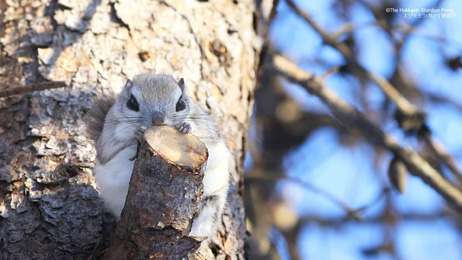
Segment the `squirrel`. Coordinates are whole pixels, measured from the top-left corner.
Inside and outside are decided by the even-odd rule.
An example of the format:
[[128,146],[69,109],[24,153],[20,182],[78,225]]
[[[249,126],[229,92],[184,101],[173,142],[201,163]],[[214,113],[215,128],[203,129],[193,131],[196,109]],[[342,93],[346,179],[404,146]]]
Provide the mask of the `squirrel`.
[[177,81],[169,75],[163,74],[141,74],[134,77],[132,82],[129,79],[118,97],[99,100],[88,113],[87,128],[90,137],[96,141],[97,161],[93,170],[98,188],[107,208],[119,219],[124,206],[134,165],[132,158],[136,156],[138,140],[142,139],[143,131],[152,126],[168,125],[174,127],[184,134],[190,132],[201,140],[206,146],[209,152],[209,156],[204,174],[203,185],[202,203],[199,213],[194,219],[189,236],[200,237],[210,237],[216,233],[226,200],[229,186],[229,166],[231,159],[231,155],[223,137],[219,134],[215,121],[212,116],[186,95],[184,79]]

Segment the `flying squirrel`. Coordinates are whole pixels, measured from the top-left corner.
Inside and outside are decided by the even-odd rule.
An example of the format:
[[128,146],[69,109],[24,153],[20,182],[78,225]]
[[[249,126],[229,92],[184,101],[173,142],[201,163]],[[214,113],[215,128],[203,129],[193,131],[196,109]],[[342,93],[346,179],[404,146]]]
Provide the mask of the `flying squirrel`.
[[87,127],[89,135],[96,141],[97,161],[93,170],[100,194],[106,206],[118,219],[124,206],[135,161],[129,159],[136,157],[138,140],[142,138],[143,132],[150,127],[165,125],[172,126],[184,133],[190,132],[201,140],[207,147],[209,156],[204,174],[203,183],[202,205],[198,214],[194,219],[189,235],[199,237],[211,237],[216,233],[226,200],[229,184],[229,167],[231,159],[231,155],[224,139],[220,134],[213,117],[186,95],[184,79],[177,81],[171,76],[164,74],[141,74],[134,77],[132,81],[128,80],[118,97],[99,100],[87,114]]

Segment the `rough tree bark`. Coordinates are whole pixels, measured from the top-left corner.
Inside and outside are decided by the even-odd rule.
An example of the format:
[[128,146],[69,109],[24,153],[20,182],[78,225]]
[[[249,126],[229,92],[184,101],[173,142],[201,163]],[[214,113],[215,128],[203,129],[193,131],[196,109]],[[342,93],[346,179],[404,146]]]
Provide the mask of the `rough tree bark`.
[[125,205],[109,248],[104,252],[104,259],[111,260],[140,259],[184,259],[188,257],[192,259],[201,253],[197,251],[203,238],[193,238],[187,236],[191,228],[193,217],[198,212],[203,188],[202,181],[208,155],[207,148],[199,139],[191,134],[183,134],[171,127],[161,127],[153,129],[149,129],[144,136],[146,140],[142,142],[138,150],[135,164]]
[[256,68],[261,45],[258,35],[258,24],[269,12],[272,1],[230,1],[81,0],[30,0],[16,1],[0,0],[0,89],[22,86],[48,81],[63,81],[69,87],[0,98],[0,253],[2,259],[80,259],[97,258],[107,245],[114,228],[114,221],[105,210],[96,190],[91,170],[95,159],[94,145],[86,135],[82,117],[92,105],[92,98],[111,95],[120,91],[127,79],[141,72],[169,73],[178,78],[185,77],[189,94],[218,118],[223,119],[219,124],[234,155],[235,163],[227,208],[224,213],[218,235],[213,240],[217,246],[204,257],[211,259],[243,259],[245,255],[244,246],[246,235],[242,197],[242,177],[247,127],[252,110]]

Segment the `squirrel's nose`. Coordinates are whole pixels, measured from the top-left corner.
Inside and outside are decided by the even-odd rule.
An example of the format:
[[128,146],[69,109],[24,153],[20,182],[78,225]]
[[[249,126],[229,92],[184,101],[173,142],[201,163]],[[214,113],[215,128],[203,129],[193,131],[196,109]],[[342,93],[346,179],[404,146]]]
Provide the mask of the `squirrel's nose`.
[[159,126],[164,124],[164,118],[159,117],[156,117],[152,118],[152,121],[153,125]]

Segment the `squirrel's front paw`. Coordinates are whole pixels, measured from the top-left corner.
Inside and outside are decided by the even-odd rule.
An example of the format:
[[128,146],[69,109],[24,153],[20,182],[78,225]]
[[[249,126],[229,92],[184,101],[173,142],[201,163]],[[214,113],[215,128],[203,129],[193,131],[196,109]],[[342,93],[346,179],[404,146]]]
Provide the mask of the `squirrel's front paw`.
[[138,141],[142,141],[144,132],[149,128],[145,126],[139,126],[135,129],[134,133]]
[[189,133],[191,130],[191,125],[189,123],[183,122],[179,124],[176,126],[176,130],[177,129],[184,134]]

